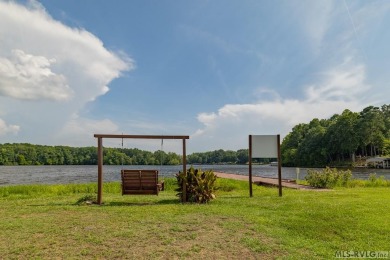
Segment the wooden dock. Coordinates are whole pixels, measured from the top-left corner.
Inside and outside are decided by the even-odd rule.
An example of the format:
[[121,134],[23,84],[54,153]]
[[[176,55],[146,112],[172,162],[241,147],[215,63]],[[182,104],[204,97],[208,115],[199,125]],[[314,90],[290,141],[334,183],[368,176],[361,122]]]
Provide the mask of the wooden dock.
[[[295,183],[295,181],[288,180],[282,179],[282,187],[291,188],[291,189],[308,190],[324,191],[328,189],[319,189],[304,185],[302,185]],[[278,179],[261,177],[257,176],[252,176],[252,181],[254,184],[268,186],[278,186]],[[249,181],[249,177],[246,175],[233,174],[229,173],[218,172],[214,172],[218,177],[223,178],[238,180]]]

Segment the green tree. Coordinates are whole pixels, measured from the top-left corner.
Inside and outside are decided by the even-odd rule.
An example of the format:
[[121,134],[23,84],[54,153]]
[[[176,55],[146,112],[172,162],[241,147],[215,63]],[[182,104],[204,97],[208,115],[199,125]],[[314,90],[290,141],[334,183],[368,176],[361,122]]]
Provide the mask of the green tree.
[[27,161],[26,160],[24,155],[23,154],[19,154],[18,156],[17,154],[17,160],[16,160],[18,165],[28,165]]
[[326,138],[327,149],[330,155],[330,158],[335,157],[340,161],[344,161],[346,156],[354,161],[356,151],[359,145],[358,134],[356,130],[359,117],[358,113],[351,112],[350,110],[344,110],[342,114],[333,117],[327,130],[327,134]]
[[305,133],[305,137],[302,142],[298,149],[298,155],[303,166],[322,166],[326,165],[327,159],[326,155],[327,155],[326,149],[324,147],[324,137],[326,132],[326,128],[322,125],[320,120],[314,119],[308,124],[309,130]]
[[295,126],[294,126],[291,132],[286,136],[282,142],[281,147],[282,161],[283,165],[288,166],[296,166],[301,165],[302,161],[298,154],[298,151],[304,139],[306,134],[309,127],[307,124],[299,124]]
[[390,156],[390,139],[386,139],[384,140],[383,151],[383,155],[386,156]]
[[379,107],[369,106],[360,113],[360,117],[357,123],[357,127],[359,135],[360,146],[363,154],[364,155],[376,156],[381,148],[383,148],[384,134],[386,130],[383,113],[377,108]]
[[240,164],[245,164],[249,162],[249,153],[248,149],[241,149],[237,151],[237,162]]
[[384,105],[381,107],[381,111],[382,113],[384,118],[385,130],[385,138],[390,139],[390,105]]

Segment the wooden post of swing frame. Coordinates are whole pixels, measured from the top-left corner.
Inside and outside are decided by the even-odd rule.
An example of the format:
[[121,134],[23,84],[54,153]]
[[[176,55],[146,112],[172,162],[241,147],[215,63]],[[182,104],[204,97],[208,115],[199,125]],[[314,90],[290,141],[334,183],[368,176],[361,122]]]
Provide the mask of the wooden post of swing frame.
[[103,180],[103,152],[102,137],[98,137],[98,189],[97,204],[100,205],[102,204],[102,198]]
[[[183,144],[183,163],[182,161],[183,167],[183,172],[187,177],[186,166],[187,162],[186,161],[186,140],[184,139],[182,140]],[[183,181],[182,190],[182,203],[183,203],[187,202],[186,193],[186,183],[187,182]],[[187,179],[186,177],[185,179]]]

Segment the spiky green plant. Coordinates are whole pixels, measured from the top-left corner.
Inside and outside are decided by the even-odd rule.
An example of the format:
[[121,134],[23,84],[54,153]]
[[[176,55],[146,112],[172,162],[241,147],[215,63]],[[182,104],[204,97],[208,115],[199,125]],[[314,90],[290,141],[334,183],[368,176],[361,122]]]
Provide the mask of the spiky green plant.
[[206,203],[215,198],[215,194],[214,193],[217,189],[216,185],[216,181],[217,177],[212,170],[204,171],[192,167],[185,172],[180,172],[176,175],[178,186],[176,190],[178,192],[177,195],[179,197],[183,200],[183,192],[182,188],[184,182],[186,185],[186,202],[197,203]]

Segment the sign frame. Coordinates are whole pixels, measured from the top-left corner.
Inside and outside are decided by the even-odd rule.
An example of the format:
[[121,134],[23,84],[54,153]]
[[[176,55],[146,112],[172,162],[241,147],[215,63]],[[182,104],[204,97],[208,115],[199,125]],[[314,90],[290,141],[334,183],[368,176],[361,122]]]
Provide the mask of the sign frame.
[[281,159],[280,138],[280,134],[276,135],[249,135],[249,192],[250,197],[253,197],[252,176],[252,158],[277,158],[278,164],[278,184],[279,196],[282,197],[282,187],[281,164]]

